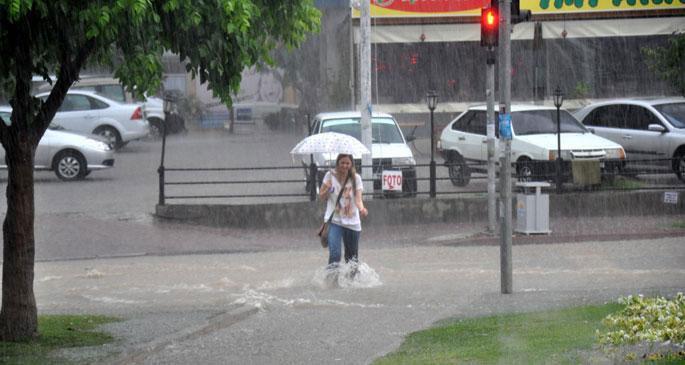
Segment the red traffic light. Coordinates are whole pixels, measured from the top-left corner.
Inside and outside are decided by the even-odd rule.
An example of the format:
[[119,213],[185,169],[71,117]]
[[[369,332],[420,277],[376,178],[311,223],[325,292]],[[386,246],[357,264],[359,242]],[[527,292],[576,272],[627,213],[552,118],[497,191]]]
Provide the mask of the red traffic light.
[[492,9],[487,9],[483,11],[483,17],[484,15],[483,23],[485,26],[490,27],[497,25],[497,12]]
[[490,47],[494,47],[498,45],[498,37],[499,23],[498,8],[493,6],[482,10],[481,17],[481,46]]

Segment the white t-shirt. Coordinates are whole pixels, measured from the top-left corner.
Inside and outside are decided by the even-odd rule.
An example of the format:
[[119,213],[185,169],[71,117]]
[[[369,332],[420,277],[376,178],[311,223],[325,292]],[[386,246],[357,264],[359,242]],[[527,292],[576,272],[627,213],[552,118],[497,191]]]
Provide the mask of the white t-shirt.
[[[348,179],[346,186],[337,209],[335,209],[335,214],[333,215],[332,222],[355,231],[361,231],[361,222],[358,208],[356,205],[352,180]],[[334,209],[338,195],[341,190],[341,182],[334,178],[335,170],[331,170],[323,177],[323,183],[327,183],[332,181],[333,192],[328,195],[326,211],[324,215],[324,221],[327,221]],[[357,191],[363,191],[363,184],[360,174],[355,174],[356,186]]]

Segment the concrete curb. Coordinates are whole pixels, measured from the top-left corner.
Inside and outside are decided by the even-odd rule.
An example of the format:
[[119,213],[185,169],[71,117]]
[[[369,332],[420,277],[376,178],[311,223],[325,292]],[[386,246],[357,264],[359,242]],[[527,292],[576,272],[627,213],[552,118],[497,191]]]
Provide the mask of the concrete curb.
[[[156,205],[156,214],[158,218],[174,220],[187,223],[219,227],[266,228],[316,227],[320,224],[324,205],[317,202],[294,202],[290,203],[256,204],[248,205],[190,204]],[[664,202],[664,191],[629,191],[625,192],[609,191],[581,193],[550,194],[550,217],[595,216],[628,216],[685,214],[685,199],[681,196],[675,204]],[[390,199],[376,199],[365,202],[370,212],[365,224],[383,225],[390,224],[414,224],[444,222],[453,222],[458,223],[487,221],[487,197],[447,197],[434,199],[422,198]],[[512,204],[514,215],[516,214],[516,204]],[[386,212],[386,214],[374,214],[374,212]]]

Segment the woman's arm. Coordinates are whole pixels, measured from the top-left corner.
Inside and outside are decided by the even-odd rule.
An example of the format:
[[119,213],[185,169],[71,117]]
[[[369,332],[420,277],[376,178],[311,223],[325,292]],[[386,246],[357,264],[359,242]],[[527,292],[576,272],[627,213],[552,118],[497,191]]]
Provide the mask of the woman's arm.
[[326,201],[328,198],[333,189],[332,188],[332,177],[329,171],[324,177],[319,193],[319,197],[322,201]]
[[368,215],[368,211],[365,207],[363,203],[362,196],[362,189],[358,189],[355,193],[355,203],[359,210],[360,214],[362,217],[366,217]]

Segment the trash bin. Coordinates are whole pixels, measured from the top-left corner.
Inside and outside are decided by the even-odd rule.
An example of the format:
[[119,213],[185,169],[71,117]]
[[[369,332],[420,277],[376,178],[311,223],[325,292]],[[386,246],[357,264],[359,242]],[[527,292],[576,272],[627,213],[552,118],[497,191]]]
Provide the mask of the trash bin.
[[515,184],[519,190],[516,203],[516,227],[515,231],[526,234],[548,234],[552,231],[549,230],[549,194],[542,194],[542,188],[548,188],[551,184],[544,182],[524,182]]

